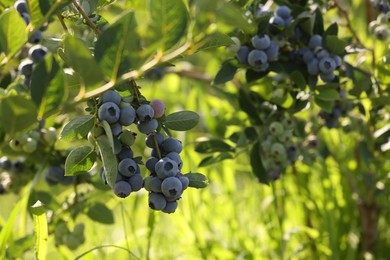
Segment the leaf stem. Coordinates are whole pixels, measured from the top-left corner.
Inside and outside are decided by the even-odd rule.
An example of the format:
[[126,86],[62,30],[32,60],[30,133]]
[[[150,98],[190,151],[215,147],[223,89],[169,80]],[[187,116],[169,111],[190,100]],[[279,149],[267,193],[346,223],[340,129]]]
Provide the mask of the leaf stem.
[[95,32],[97,35],[101,35],[101,31],[99,29],[95,24],[89,17],[87,13],[84,12],[84,11],[76,0],[72,0],[73,5],[75,6],[78,11],[90,26]]

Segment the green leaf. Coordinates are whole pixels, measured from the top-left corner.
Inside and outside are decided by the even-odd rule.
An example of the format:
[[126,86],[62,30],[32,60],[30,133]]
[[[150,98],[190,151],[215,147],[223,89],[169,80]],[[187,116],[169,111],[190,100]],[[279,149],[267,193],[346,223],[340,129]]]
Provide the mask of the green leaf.
[[27,41],[26,25],[24,21],[19,14],[15,9],[11,9],[6,11],[0,15],[0,52],[5,52],[8,58],[17,53],[24,45]]
[[101,36],[99,37],[95,47],[94,55],[106,77],[115,80],[120,75],[128,71],[131,66],[137,66],[139,62],[141,51],[139,41],[139,37],[136,32],[137,25],[134,14],[132,11],[125,14],[114,23],[104,30]]
[[250,118],[257,124],[262,124],[262,120],[260,118],[256,108],[251,99],[249,93],[248,93],[242,88],[240,88],[239,91],[238,99],[240,107],[243,111],[247,113]]
[[60,137],[61,139],[66,140],[73,140],[85,138],[90,130],[93,128],[95,121],[95,117],[92,115],[83,115],[73,119],[68,123],[65,126],[61,132]]
[[206,157],[199,163],[199,167],[203,167],[216,163],[220,162],[227,159],[232,159],[233,157],[231,153],[221,153],[214,156],[210,156]]
[[114,217],[113,213],[107,206],[102,203],[98,202],[96,202],[88,209],[86,215],[91,219],[97,222],[104,224],[113,224],[114,222]]
[[333,35],[327,35],[323,40],[323,47],[327,50],[328,50],[331,55],[342,55],[345,51],[345,47],[349,44],[339,39],[337,36]]
[[66,61],[70,67],[72,67],[81,77],[83,83],[88,89],[94,87],[100,83],[104,80],[104,75],[101,69],[96,62],[92,55],[90,51],[85,45],[83,41],[77,38],[68,35],[64,40],[64,53]]
[[177,131],[184,131],[189,130],[196,126],[198,124],[199,120],[199,115],[196,113],[192,111],[180,111],[167,115],[166,117],[165,126],[170,129]]
[[40,260],[42,259],[46,259],[47,246],[48,240],[48,228],[46,216],[45,209],[42,203],[38,200],[32,207],[31,212],[32,210],[33,219],[34,223],[35,243],[35,248],[36,258]]
[[70,152],[66,160],[65,165],[65,175],[67,176],[71,176],[75,175],[89,171],[92,167],[95,161],[97,156],[96,153],[91,147],[87,146],[83,146],[75,149]]
[[355,67],[348,63],[345,63],[346,71],[346,76],[353,80],[353,88],[354,89],[350,90],[350,94],[355,95],[353,96],[359,97],[363,91],[368,92],[372,90],[372,82],[371,77],[369,73],[359,68]]
[[336,23],[332,23],[326,30],[324,33],[324,36],[331,35],[332,35],[336,36],[338,33],[338,24]]
[[216,75],[214,80],[214,84],[222,84],[227,82],[233,79],[236,72],[238,68],[237,66],[233,65],[231,61],[227,61],[223,62],[219,70]]
[[188,19],[188,15],[186,7],[182,0],[158,0],[160,1],[149,0],[148,6],[150,11],[151,19],[150,29],[152,36],[152,42],[158,42],[160,47],[164,50],[167,50],[173,47],[181,38],[185,33],[187,27]]
[[207,187],[208,183],[208,180],[206,176],[200,173],[188,173],[184,175],[189,178],[189,187],[198,188],[203,188]]
[[255,33],[257,28],[255,24],[253,23],[249,23],[242,13],[242,10],[230,2],[226,2],[223,4],[219,5],[219,7],[216,11],[217,17],[217,21],[220,21],[225,23],[234,27],[237,27],[248,33]]
[[194,45],[198,47],[196,51],[199,51],[211,49],[223,46],[228,46],[234,43],[230,36],[227,35],[222,33],[217,32],[210,35],[205,36],[201,41]]
[[30,22],[33,26],[33,28],[40,26],[45,22],[48,22],[45,20],[45,16],[49,17],[61,8],[66,6],[67,5],[72,1],[70,0],[60,0],[62,1],[54,0],[44,0],[46,1],[38,0],[27,0],[27,2],[30,18]]
[[32,75],[31,82],[31,96],[38,108],[38,117],[43,118],[47,117],[58,111],[60,106],[67,96],[65,85],[64,75],[57,62],[54,57],[47,57],[44,61],[40,63],[36,66]]
[[306,85],[306,81],[304,77],[300,71],[296,70],[289,74],[291,80],[301,89],[304,89]]
[[11,134],[15,134],[17,132],[22,131],[26,129],[36,123],[37,115],[36,107],[31,98],[20,95],[16,96],[0,97],[0,129],[4,129],[7,133]]
[[331,113],[333,109],[333,103],[332,101],[320,99],[316,96],[314,99],[315,104],[316,104],[322,109],[327,112]]
[[250,161],[253,173],[258,179],[260,183],[269,184],[269,181],[267,172],[264,167],[262,160],[261,154],[260,143],[256,142],[253,146],[251,150],[250,157]]
[[99,148],[102,159],[103,165],[104,170],[106,174],[106,179],[109,186],[113,188],[115,184],[118,172],[118,167],[117,169],[118,163],[116,157],[111,146],[108,138],[104,135],[103,135],[96,138],[97,143]]
[[332,101],[340,99],[340,95],[338,91],[336,89],[326,88],[320,88],[322,89],[318,89],[318,93],[316,96],[317,99],[320,99],[326,101]]
[[107,121],[104,120],[100,122],[100,124],[103,128],[105,132],[105,134],[107,137],[111,147],[112,147],[113,152],[115,152],[115,148],[114,139],[112,133],[111,127]]
[[195,147],[195,151],[199,153],[205,153],[224,152],[230,152],[234,151],[234,148],[222,140],[220,139],[213,138],[204,140],[204,138],[202,138],[202,140],[198,142],[197,143]]

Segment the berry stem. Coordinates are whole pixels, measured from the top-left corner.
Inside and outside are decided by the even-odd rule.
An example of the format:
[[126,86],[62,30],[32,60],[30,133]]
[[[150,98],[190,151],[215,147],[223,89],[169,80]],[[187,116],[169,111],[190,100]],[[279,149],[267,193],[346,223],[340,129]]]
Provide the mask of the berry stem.
[[61,24],[61,25],[66,33],[69,33],[69,31],[66,24],[65,25],[64,16],[63,18],[62,14],[58,13],[56,14]]
[[153,141],[155,146],[156,152],[157,150],[158,159],[161,159],[162,157],[161,152],[159,148],[159,147],[155,133],[154,131],[152,134]]

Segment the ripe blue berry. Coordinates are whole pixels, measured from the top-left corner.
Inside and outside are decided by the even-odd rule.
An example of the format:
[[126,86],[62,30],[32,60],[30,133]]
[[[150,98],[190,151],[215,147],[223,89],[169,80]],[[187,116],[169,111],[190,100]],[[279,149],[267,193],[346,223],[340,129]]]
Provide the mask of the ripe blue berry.
[[0,158],[0,171],[3,170],[7,170],[11,169],[12,165],[12,163],[10,159],[8,157],[4,156]]
[[323,80],[325,82],[329,82],[333,81],[336,77],[336,76],[333,71],[329,73],[324,73],[322,72],[319,74],[322,81]]
[[336,63],[334,59],[329,57],[325,57],[320,60],[318,65],[321,72],[327,74],[333,72],[336,68]]
[[115,195],[121,198],[125,198],[125,197],[129,196],[129,195],[132,191],[131,187],[129,183],[125,181],[119,181],[115,183],[114,187],[114,191]]
[[28,40],[29,43],[36,44],[40,42],[42,38],[42,32],[38,30],[38,31],[35,32]]
[[112,134],[112,135],[117,136],[119,136],[122,132],[122,128],[121,124],[117,123],[115,123],[110,126]]
[[102,94],[102,103],[112,102],[119,106],[119,105],[121,101],[121,95],[117,92],[113,90],[108,90]]
[[121,150],[117,155],[118,160],[121,161],[127,158],[133,158],[134,154],[132,150],[129,148],[125,146],[122,146]]
[[136,114],[135,110],[132,106],[128,105],[130,106],[125,106],[120,109],[120,112],[119,123],[124,126],[128,126],[132,124],[135,120],[136,118]]
[[248,46],[241,46],[235,56],[235,57],[241,65],[242,64],[247,64],[248,62],[248,55],[250,51],[250,50]]
[[163,143],[162,142],[162,147],[166,153],[174,152],[179,153],[182,151],[182,143],[178,140],[174,138],[170,137],[166,139],[165,139]]
[[60,182],[64,177],[65,173],[64,169],[62,167],[54,166],[49,166],[46,171],[45,174],[45,179],[56,183]]
[[265,52],[267,56],[268,61],[273,61],[277,60],[277,59],[279,52],[279,46],[277,42],[273,41],[271,41],[270,45],[265,51]]
[[160,178],[153,176],[152,178],[151,176],[150,185],[150,190],[153,192],[161,192],[161,188],[162,180]]
[[98,110],[98,115],[99,119],[103,121],[104,120],[106,121],[110,124],[117,122],[120,116],[120,110],[118,106],[115,103],[111,102],[105,102],[107,103],[103,103]]
[[315,60],[315,56],[313,52],[309,50],[307,50],[303,55],[303,57],[302,57],[305,64],[309,64],[314,58]]
[[149,195],[148,201],[149,203],[149,207],[155,210],[161,210],[165,208],[167,203],[167,202],[164,196],[160,193],[151,192]]
[[139,121],[137,125],[138,130],[142,133],[147,134],[149,134],[154,131],[158,128],[158,122],[155,118],[145,121]]
[[183,163],[181,158],[179,154],[180,153],[174,152],[170,152],[165,156],[176,162],[178,166],[178,169],[181,170],[183,166]]
[[146,168],[151,172],[155,172],[155,166],[158,161],[159,161],[159,159],[155,157],[150,157],[146,160],[145,164]]
[[35,63],[38,63],[44,60],[44,58],[47,54],[48,53],[48,49],[44,46],[40,45],[34,45],[36,46],[32,46],[29,50],[29,56],[31,60]]
[[157,162],[155,166],[155,171],[158,177],[162,179],[164,179],[168,177],[176,176],[176,175],[178,172],[178,167],[177,163],[169,158],[165,157],[164,157]]
[[143,179],[141,175],[139,174],[133,174],[128,181],[132,189],[132,191],[139,191],[143,186]]
[[276,26],[284,26],[285,24],[285,23],[284,19],[278,16],[275,16],[270,19],[270,23]]
[[266,53],[264,51],[258,50],[255,49],[250,52],[248,56],[248,61],[249,65],[253,66],[254,67],[259,67],[263,64],[267,63],[268,58],[267,57]]
[[139,167],[135,161],[130,158],[126,158],[119,162],[118,167],[120,174],[126,177],[130,177],[134,174],[138,173],[139,169]]
[[136,113],[138,117],[139,121],[147,121],[151,120],[154,116],[154,111],[152,107],[148,104],[144,104],[137,108]]
[[330,56],[329,52],[321,47],[317,47],[314,51],[315,52],[315,56],[319,59],[322,59]]
[[314,49],[317,47],[320,47],[322,44],[322,36],[316,34],[316,35],[311,36],[311,37],[308,44],[309,48]]
[[180,196],[182,192],[182,184],[178,177],[168,177],[162,181],[161,187],[162,193],[163,193],[165,197],[171,198]]
[[286,20],[286,19],[290,18],[291,14],[291,12],[290,8],[284,5],[279,6],[276,10],[276,12],[277,16],[278,16]]
[[20,13],[18,14],[26,13],[28,12],[27,5],[25,0],[17,0],[14,4],[14,8]]
[[159,118],[163,116],[165,113],[165,109],[166,109],[165,105],[163,101],[159,99],[155,99],[150,102],[150,106],[153,108],[154,112],[154,116],[155,118]]
[[319,68],[318,63],[319,65],[319,61],[318,59],[314,59],[309,63],[307,65],[308,74],[311,75],[315,76],[319,74]]
[[32,74],[33,68],[33,61],[31,60],[25,60],[21,62],[18,67],[18,70],[22,75],[29,76]]
[[179,175],[179,177],[178,177],[182,184],[182,189],[185,190],[189,185],[189,178],[187,176],[183,175]]
[[[155,148],[155,144],[154,139],[155,137],[157,144],[160,145],[162,144],[164,140],[164,136],[160,133],[159,132],[155,133],[151,133],[146,137],[145,142],[147,147],[151,148]],[[154,136],[154,138],[152,137]]]
[[21,14],[21,16],[25,22],[27,26],[30,22],[30,15],[26,12],[25,12]]
[[265,34],[263,35],[256,35],[251,39],[252,44],[256,49],[263,50],[267,49],[270,45],[271,41],[269,36]]
[[162,208],[162,212],[170,214],[175,212],[178,206],[178,205],[177,201],[170,201],[168,202],[167,202],[166,206],[163,210]]

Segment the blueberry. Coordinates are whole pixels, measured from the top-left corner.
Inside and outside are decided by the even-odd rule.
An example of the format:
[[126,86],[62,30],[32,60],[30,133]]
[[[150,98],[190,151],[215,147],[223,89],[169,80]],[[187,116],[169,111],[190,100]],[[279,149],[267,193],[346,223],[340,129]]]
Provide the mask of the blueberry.
[[137,127],[140,132],[145,134],[149,134],[154,131],[158,128],[158,122],[157,120],[153,118],[153,119],[145,121],[142,121],[138,122]]
[[270,45],[271,41],[269,36],[265,34],[263,35],[256,35],[251,39],[252,44],[256,49],[263,50],[267,49]]
[[42,32],[38,30],[39,31],[36,31],[30,38],[29,36],[28,42],[34,44],[36,44],[40,42],[42,38]]
[[273,41],[271,41],[270,45],[265,51],[265,52],[267,56],[268,61],[273,61],[277,60],[277,59],[279,52],[279,46],[277,42]]
[[319,72],[319,61],[318,59],[314,59],[309,63],[307,65],[308,74],[313,75],[315,76],[319,74],[320,70]]
[[145,165],[147,169],[151,172],[155,172],[155,167],[156,163],[160,160],[158,158],[151,156],[153,157],[150,157],[146,160]]
[[377,39],[383,41],[384,41],[389,37],[389,33],[388,29],[386,25],[379,25],[379,26],[375,28],[374,33]]
[[169,177],[176,176],[176,175],[178,172],[178,167],[177,163],[169,158],[165,157],[164,157],[157,162],[155,166],[155,171],[158,177],[162,179]]
[[45,179],[51,180],[51,181],[55,182],[59,182],[64,178],[65,172],[63,168],[58,166],[49,166],[46,171],[45,174]]
[[288,17],[287,19],[284,19],[284,26],[286,26],[286,27],[290,25],[292,23],[293,19],[292,17]]
[[121,124],[117,123],[115,123],[111,125],[110,126],[112,134],[112,135],[117,136],[121,135],[122,131],[122,127]]
[[294,145],[289,145],[291,146],[287,147],[287,158],[292,162],[296,162],[298,158],[299,154],[298,152],[298,148]]
[[278,16],[286,20],[286,19],[290,18],[291,14],[291,12],[290,8],[284,5],[279,6],[276,10],[276,12],[277,16]]
[[139,169],[139,167],[136,162],[132,159],[128,158],[121,160],[118,165],[118,169],[121,175],[125,176],[126,177],[130,177],[134,174],[138,173]]
[[174,152],[179,153],[182,151],[182,143],[178,140],[172,137],[168,137],[170,138],[165,139],[163,143],[162,142],[162,147],[166,153]]
[[235,56],[235,57],[241,65],[242,64],[247,64],[248,62],[248,55],[250,51],[250,50],[248,46],[241,46]]
[[132,124],[135,120],[136,118],[136,114],[135,109],[131,106],[125,106],[121,108],[120,111],[119,123],[124,126],[128,126]]
[[21,62],[18,67],[18,71],[23,75],[28,76],[32,75],[33,67],[33,61],[28,59]]
[[182,189],[185,190],[189,185],[189,178],[187,176],[183,175],[179,175],[179,177],[178,177],[182,184]]
[[258,67],[262,65],[263,64],[267,63],[268,58],[265,52],[260,50],[251,50],[248,56],[248,61],[249,65],[253,66],[254,67]]
[[161,189],[162,180],[160,178],[153,176],[152,178],[151,176],[150,183],[150,190],[153,192],[159,192],[163,191]]
[[320,60],[318,65],[321,72],[327,74],[328,74],[332,72],[336,69],[336,63],[334,59],[329,57],[325,57]]
[[108,122],[110,124],[117,122],[120,116],[120,110],[118,106],[115,103],[111,102],[106,102],[108,103],[103,103],[98,110],[98,115],[99,119],[103,121],[104,120]]
[[167,203],[167,202],[164,196],[160,193],[151,192],[148,199],[149,207],[155,210],[161,210],[165,208]]
[[314,58],[315,60],[315,56],[313,52],[309,50],[307,51],[303,54],[303,61],[305,64],[309,64]]
[[44,58],[47,54],[48,53],[48,49],[44,46],[40,45],[34,45],[36,46],[32,46],[29,51],[29,56],[33,61],[34,63],[38,63],[44,60]]
[[155,99],[150,102],[150,106],[153,108],[154,112],[154,116],[155,118],[159,118],[163,116],[165,113],[165,109],[166,109],[165,105],[163,101],[159,99]]
[[178,206],[178,205],[177,201],[170,201],[169,203],[168,201],[164,209],[162,209],[162,212],[170,214],[175,212]]
[[12,163],[10,159],[8,157],[4,156],[0,158],[0,171],[3,170],[8,170],[12,168]]
[[118,160],[121,161],[127,158],[133,158],[134,154],[132,150],[130,148],[123,146],[122,146],[121,150],[117,155]]
[[143,186],[143,179],[141,175],[139,174],[133,174],[128,181],[132,189],[132,191],[139,191]]
[[176,162],[178,166],[178,169],[181,170],[183,166],[183,163],[179,154],[180,153],[175,152],[171,152],[166,155],[166,157],[167,157]]
[[27,13],[28,11],[26,1],[27,0],[17,0],[14,4],[14,8],[20,13],[18,14]]
[[118,181],[120,182],[116,182],[114,186],[114,191],[115,195],[121,198],[125,198],[125,197],[129,196],[129,195],[132,191],[131,185],[128,182],[124,181]]
[[325,73],[321,72],[320,75],[321,80],[323,80],[325,82],[332,82],[336,77],[334,73],[333,72],[333,71],[329,73]]
[[21,16],[25,22],[27,26],[30,22],[30,15],[26,12],[25,12],[21,14]]
[[180,196],[182,192],[182,184],[178,177],[168,177],[162,181],[161,188],[163,193],[165,197],[169,197],[170,198]]
[[77,180],[77,176],[64,176],[64,178],[62,179],[60,183],[63,185],[69,185],[74,184]]
[[318,47],[322,45],[322,36],[316,34],[316,35],[311,36],[310,41],[309,39],[308,47],[312,49],[316,49],[314,48]]
[[148,104],[144,104],[137,108],[136,113],[138,117],[139,121],[148,121],[154,118],[154,111],[152,107]]
[[110,102],[114,103],[119,106],[119,103],[120,105],[122,99],[120,94],[117,92],[113,90],[108,90],[102,94],[102,103],[105,103]]
[[276,26],[284,26],[285,24],[285,23],[284,19],[278,16],[275,16],[270,19],[270,23]]
[[336,68],[339,68],[342,64],[342,58],[339,56],[335,56],[331,57],[333,58],[336,64]]
[[317,47],[314,52],[315,52],[315,56],[319,59],[325,58],[330,56],[329,52],[321,47]]
[[164,140],[164,136],[160,133],[159,132],[155,133],[151,133],[146,137],[145,142],[146,146],[150,148],[155,148],[155,143],[154,139],[156,139],[157,144],[160,145],[162,144]]

